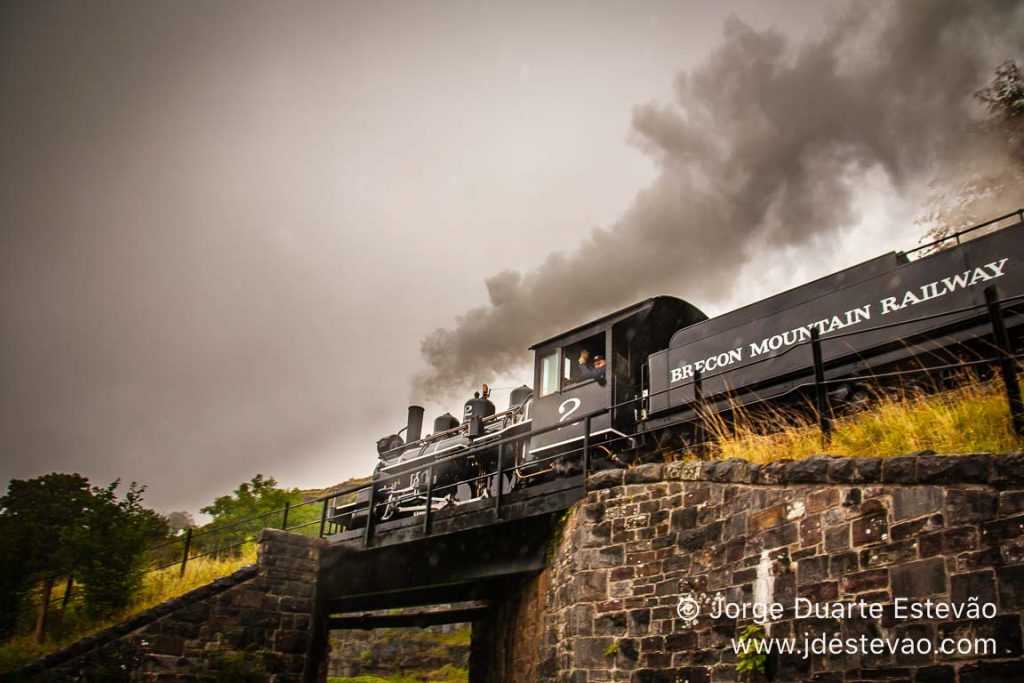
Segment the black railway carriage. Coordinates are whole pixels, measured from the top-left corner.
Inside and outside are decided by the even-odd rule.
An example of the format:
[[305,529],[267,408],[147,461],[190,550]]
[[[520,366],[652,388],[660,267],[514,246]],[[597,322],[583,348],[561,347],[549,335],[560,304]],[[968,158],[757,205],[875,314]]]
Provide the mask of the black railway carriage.
[[786,397],[799,399],[799,390],[814,382],[811,335],[818,334],[825,371],[833,392],[844,398],[882,374],[903,368],[934,368],[992,355],[991,328],[985,306],[985,289],[994,284],[1007,303],[1007,323],[1013,339],[1019,339],[1024,305],[1017,297],[1024,295],[1024,222],[1013,225],[915,260],[900,252],[882,256],[736,310],[674,332],[668,347],[649,356],[649,397],[639,429],[652,432],[681,420],[694,420],[699,387],[706,407],[717,412],[741,405]]
[[411,406],[405,440],[393,434],[378,442],[380,461],[372,484],[353,500],[332,510],[329,522],[351,529],[365,524],[370,509],[375,521],[445,510],[506,493],[580,470],[585,427],[589,423],[590,458],[595,467],[624,465],[637,441],[656,434],[693,439],[699,410],[727,413],[736,406],[762,402],[802,402],[815,377],[812,347],[820,349],[822,376],[840,399],[887,373],[957,367],[964,359],[992,357],[992,328],[986,310],[986,288],[998,287],[1013,352],[1019,353],[1024,323],[1024,210],[989,223],[1015,218],[1014,224],[961,243],[961,232],[955,247],[914,259],[898,252],[879,257],[709,320],[690,303],[666,295],[645,300],[536,344],[533,385],[513,390],[507,410],[497,412],[485,389],[466,402],[461,421],[447,414],[435,419],[433,433],[420,439],[423,409]]

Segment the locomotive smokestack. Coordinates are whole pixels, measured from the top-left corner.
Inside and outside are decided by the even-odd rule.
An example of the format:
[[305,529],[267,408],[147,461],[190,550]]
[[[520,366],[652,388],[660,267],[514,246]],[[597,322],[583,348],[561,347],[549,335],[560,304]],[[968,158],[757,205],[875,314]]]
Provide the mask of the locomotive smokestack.
[[424,408],[416,405],[411,405],[408,409],[408,417],[406,433],[406,443],[412,443],[421,439],[421,435],[424,413]]

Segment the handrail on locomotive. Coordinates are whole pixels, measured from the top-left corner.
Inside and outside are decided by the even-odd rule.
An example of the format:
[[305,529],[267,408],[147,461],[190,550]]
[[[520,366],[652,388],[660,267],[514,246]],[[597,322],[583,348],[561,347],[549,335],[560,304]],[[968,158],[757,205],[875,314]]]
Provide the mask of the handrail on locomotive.
[[[427,527],[433,512],[493,497],[500,508],[502,495],[565,475],[586,474],[592,453],[596,467],[624,466],[665,446],[680,448],[697,446],[705,411],[724,413],[769,402],[807,402],[813,387],[820,407],[825,385],[837,399],[857,395],[858,387],[878,377],[900,377],[909,366],[937,372],[976,365],[963,357],[1003,345],[1000,357],[1017,359],[1024,323],[1024,213],[1024,208],[907,252],[887,254],[712,319],[688,303],[672,297],[654,297],[572,329],[530,347],[535,353],[533,385],[513,389],[508,408],[496,412],[487,385],[466,402],[461,422],[448,413],[435,419],[433,433],[421,438],[423,408],[410,406],[405,441],[396,433],[378,441],[379,463],[370,484],[336,492],[333,501],[355,492],[356,498],[328,511],[326,500],[321,525],[370,531],[374,523],[425,514]],[[1008,331],[1002,344],[994,344],[991,301],[986,302],[982,291],[1000,286]],[[571,360],[577,356],[607,358],[606,380],[579,373]],[[1018,222],[967,240],[960,237],[1012,218]],[[957,245],[910,260],[907,256],[953,239]]]
[[941,244],[950,240],[955,240],[958,247],[962,242],[962,237],[969,234],[1000,223],[1008,219],[1016,217],[1019,222],[1024,222],[1024,207],[1016,210],[974,225],[969,227],[938,238],[909,250],[902,252],[906,256],[933,248]]

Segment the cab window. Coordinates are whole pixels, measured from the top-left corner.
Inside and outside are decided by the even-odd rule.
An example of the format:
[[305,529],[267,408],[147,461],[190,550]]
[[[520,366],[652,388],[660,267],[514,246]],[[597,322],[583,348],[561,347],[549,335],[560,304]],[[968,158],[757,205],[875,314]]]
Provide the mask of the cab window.
[[606,376],[607,365],[605,357],[605,333],[599,333],[564,348],[562,371],[562,387],[595,379],[602,379]]
[[541,370],[539,398],[553,393],[559,389],[559,369],[558,365],[559,353],[556,349],[541,359]]

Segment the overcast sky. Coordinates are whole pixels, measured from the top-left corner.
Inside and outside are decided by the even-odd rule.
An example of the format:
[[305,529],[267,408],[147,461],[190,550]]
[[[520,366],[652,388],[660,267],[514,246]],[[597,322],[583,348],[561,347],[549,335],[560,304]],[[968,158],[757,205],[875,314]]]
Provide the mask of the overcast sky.
[[[517,311],[534,306],[564,318],[544,297],[569,296],[568,306],[586,316],[643,296],[674,293],[713,314],[891,249],[914,246],[925,184],[899,160],[860,155],[835,162],[857,166],[856,182],[842,184],[843,207],[823,232],[735,234],[711,242],[716,258],[677,259],[679,272],[701,273],[701,282],[659,274],[573,307],[571,293],[543,290],[554,252],[576,259],[606,234],[624,236],[664,186],[676,146],[658,113],[716,97],[715,83],[733,73],[728,60],[788,59],[803,44],[830,44],[850,29],[849,12],[824,2],[179,2],[32,2],[0,4],[0,429],[0,480],[77,470],[98,483],[135,480],[148,485],[147,502],[159,510],[196,509],[260,471],[289,486],[323,487],[373,470],[376,438],[402,426],[417,376],[430,378],[442,361],[420,353],[423,339],[440,340],[457,355],[468,311],[496,309],[521,282]],[[458,411],[479,380],[507,387],[528,381],[526,346],[535,327],[518,328],[510,352],[491,368],[480,362],[428,406],[427,423],[444,410]],[[1014,55],[993,50],[972,62],[964,81]],[[705,232],[718,217],[721,199],[699,205]],[[688,162],[713,182],[713,152],[702,162],[687,151]],[[705,109],[716,116],[745,107],[741,97]],[[715,129],[711,120],[702,124],[730,144],[744,127]],[[673,219],[682,244],[690,234],[681,214]],[[786,96],[816,102],[811,86]]]

